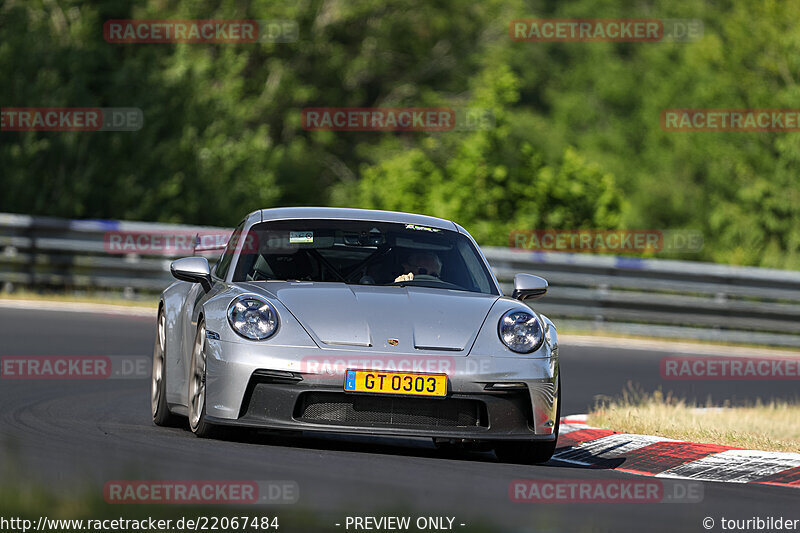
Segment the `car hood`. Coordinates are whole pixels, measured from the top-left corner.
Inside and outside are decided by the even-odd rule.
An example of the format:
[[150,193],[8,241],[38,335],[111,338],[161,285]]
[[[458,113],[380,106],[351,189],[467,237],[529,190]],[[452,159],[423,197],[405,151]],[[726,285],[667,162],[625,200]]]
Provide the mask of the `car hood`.
[[437,353],[444,355],[467,355],[487,315],[498,296],[461,291],[416,287],[352,285],[341,283],[297,282],[279,282],[271,281],[242,284],[247,289],[257,289],[279,300],[297,319],[321,347],[339,348],[346,347],[360,351],[375,351],[406,354]]

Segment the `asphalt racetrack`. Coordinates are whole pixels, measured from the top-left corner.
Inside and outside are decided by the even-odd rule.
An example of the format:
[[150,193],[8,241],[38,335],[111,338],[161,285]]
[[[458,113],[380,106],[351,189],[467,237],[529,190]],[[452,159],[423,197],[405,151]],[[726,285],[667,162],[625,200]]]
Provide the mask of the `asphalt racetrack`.
[[[800,490],[764,485],[702,483],[703,497],[700,503],[513,503],[509,497],[509,483],[516,479],[565,480],[645,479],[634,475],[555,462],[540,466],[521,466],[498,463],[492,453],[465,452],[454,454],[436,450],[429,441],[333,437],[277,437],[250,431],[228,440],[203,440],[183,429],[155,427],[150,420],[149,378],[122,380],[0,380],[0,476],[14,475],[64,491],[87,490],[101,494],[106,481],[132,479],[185,480],[189,479],[292,480],[300,487],[299,503],[270,508],[278,516],[290,507],[313,513],[324,523],[343,523],[346,516],[383,515],[400,512],[414,516],[455,516],[454,531],[704,531],[703,518],[712,517],[720,531],[719,519],[765,517],[800,518]],[[659,387],[693,399],[742,402],[759,398],[795,398],[798,393],[794,381],[704,382],[662,381],[658,362],[670,351],[561,345],[561,356],[564,396],[562,414],[585,413],[597,395],[618,395],[629,382],[649,392]],[[66,355],[151,356],[154,337],[155,319],[90,313],[48,311],[44,301],[41,310],[0,308],[0,355]],[[279,531],[296,531],[287,518]],[[681,480],[663,480],[666,489]]]

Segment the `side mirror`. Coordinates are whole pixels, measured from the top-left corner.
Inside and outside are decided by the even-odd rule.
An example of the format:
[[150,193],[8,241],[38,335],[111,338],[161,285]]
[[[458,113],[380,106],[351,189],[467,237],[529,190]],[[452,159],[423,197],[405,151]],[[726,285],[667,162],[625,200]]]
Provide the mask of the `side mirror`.
[[207,259],[203,257],[188,257],[173,261],[170,266],[170,272],[176,279],[193,283],[200,283],[206,292],[211,291],[212,283],[209,265]]
[[511,297],[522,301],[538,299],[545,295],[548,289],[548,282],[543,278],[529,274],[516,274],[514,278],[514,290]]

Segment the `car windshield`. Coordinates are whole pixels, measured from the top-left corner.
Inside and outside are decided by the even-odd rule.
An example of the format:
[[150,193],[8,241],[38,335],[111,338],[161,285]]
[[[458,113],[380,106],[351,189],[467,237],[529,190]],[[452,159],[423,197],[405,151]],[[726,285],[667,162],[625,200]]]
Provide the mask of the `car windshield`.
[[282,280],[293,281],[336,282],[352,284],[390,286],[417,286],[468,291],[489,294],[498,294],[492,278],[481,257],[470,239],[455,231],[413,224],[338,220],[282,220],[255,224],[247,235],[233,275],[233,282]]

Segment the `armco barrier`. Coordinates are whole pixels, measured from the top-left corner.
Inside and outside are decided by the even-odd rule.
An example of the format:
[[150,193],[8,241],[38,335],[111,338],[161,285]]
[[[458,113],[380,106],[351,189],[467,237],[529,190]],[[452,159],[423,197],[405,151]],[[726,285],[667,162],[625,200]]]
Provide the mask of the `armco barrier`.
[[[546,297],[536,303],[536,308],[570,329],[586,330],[670,338],[685,338],[783,346],[800,347],[800,272],[693,262],[582,254],[533,252],[488,247],[483,249],[505,292],[509,294],[514,274],[521,272],[532,273],[547,278],[551,287]],[[5,285],[75,289],[124,289],[128,292],[158,292],[172,282],[168,265],[175,255],[160,253],[108,253],[106,232],[151,232],[165,234],[220,233],[220,228],[136,222],[93,220],[71,220],[0,213],[0,281]],[[213,262],[220,252],[203,253]]]

